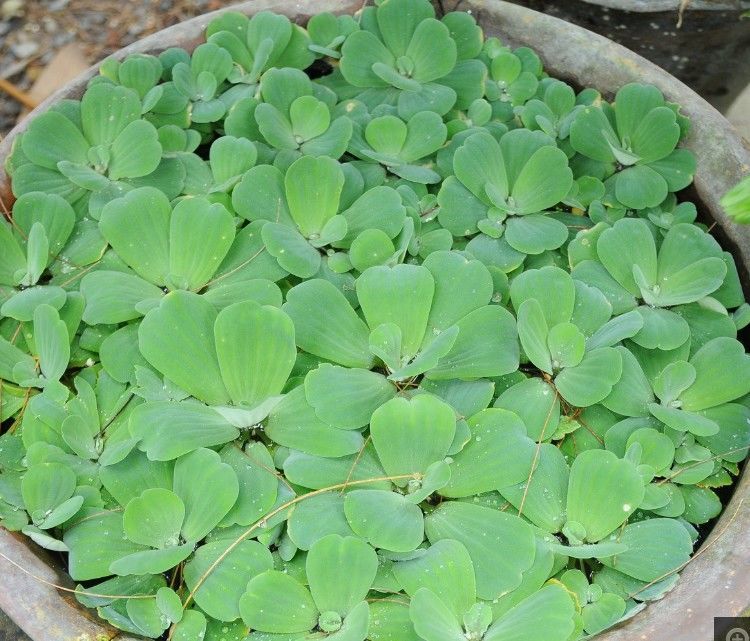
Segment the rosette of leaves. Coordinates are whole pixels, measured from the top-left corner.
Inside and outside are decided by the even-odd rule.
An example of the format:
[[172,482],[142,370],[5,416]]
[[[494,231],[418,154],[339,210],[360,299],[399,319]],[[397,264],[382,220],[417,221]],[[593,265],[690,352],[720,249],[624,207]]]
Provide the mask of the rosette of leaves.
[[247,172],[233,193],[232,201],[236,212],[260,227],[265,248],[284,270],[301,278],[310,278],[319,273],[323,258],[320,250],[333,247],[349,248],[362,237],[361,243],[368,243],[367,238],[375,235],[377,246],[387,248],[383,260],[389,259],[397,252],[392,242],[404,226],[405,214],[399,194],[390,187],[377,186],[348,203],[344,191],[346,179],[341,165],[329,157],[304,156],[294,162],[284,174],[273,166],[259,166]]
[[322,93],[323,87],[313,84],[303,72],[291,69],[272,69],[263,76],[261,87],[263,102],[257,105],[254,116],[259,132],[272,148],[286,152],[291,159],[301,155],[341,157],[346,150],[352,134],[352,122],[343,116],[332,118],[330,96],[322,96],[330,100],[325,102],[314,95],[313,87],[317,87],[318,94]]
[[[685,223],[674,224],[662,238],[646,220],[625,218],[606,229],[593,230],[586,237],[588,241],[596,239],[591,245],[585,245],[583,238],[569,249],[574,278],[596,287],[607,297],[617,315],[634,309],[643,319],[643,327],[630,338],[644,348],[669,350],[678,348],[687,341],[691,333],[688,321],[670,308],[706,301],[713,293],[733,307],[741,302],[731,295],[725,298],[724,294],[733,287],[731,279],[727,279],[728,270],[724,254],[716,241],[697,226]],[[635,249],[627,255],[621,251],[622,241]],[[718,309],[726,311],[717,299]],[[720,292],[726,280],[728,285]]]
[[[452,539],[442,539],[432,545],[423,556],[395,563],[393,572],[411,598],[409,615],[418,637],[427,641],[446,641],[459,638],[487,640],[502,639],[520,624],[527,633],[547,639],[567,639],[574,629],[572,614],[575,609],[571,594],[559,584],[549,583],[533,594],[521,599],[515,606],[497,615],[493,610],[493,602],[476,598],[481,590],[476,580],[472,558],[464,545]],[[533,610],[538,614],[531,626],[527,614]]]
[[360,158],[382,164],[388,171],[406,180],[421,184],[434,184],[440,182],[440,176],[433,168],[432,156],[446,142],[447,128],[440,116],[432,112],[424,111],[405,121],[395,115],[386,115],[355,123],[353,136],[349,148],[350,152]]
[[481,67],[470,66],[480,72],[462,74],[456,70],[458,59],[475,58],[481,46],[481,32],[470,17],[437,20],[432,5],[425,0],[408,0],[408,2],[386,0],[375,7],[366,8],[361,17],[359,30],[350,34],[342,45],[340,67],[343,78],[352,86],[368,90],[361,93],[359,99],[372,108],[382,103],[397,104],[399,116],[407,118],[425,110],[433,111],[441,115],[447,113],[459,100],[458,88],[468,101],[481,97],[481,90],[477,91],[470,85],[475,84],[479,90],[483,77]]
[[46,274],[51,264],[56,261],[75,228],[75,215],[70,205],[59,196],[40,192],[31,192],[17,199],[13,209],[13,226],[0,220],[0,247],[3,257],[0,265],[0,332],[0,377],[26,387],[42,388],[57,381],[63,376],[71,358],[71,343],[75,338],[81,319],[83,301],[79,293],[67,293],[61,287],[47,283]]
[[536,95],[543,72],[541,60],[532,50],[526,47],[520,47],[513,51],[503,45],[495,38],[490,38],[485,42],[482,55],[486,62],[489,73],[486,79],[484,95],[491,105],[494,118],[506,123],[515,117],[515,108],[520,107]]
[[145,54],[133,54],[121,61],[111,58],[104,61],[99,70],[101,78],[135,91],[142,103],[142,113],[146,113],[152,110],[163,99],[165,90],[164,85],[160,84],[164,70],[161,62],[158,57]]
[[[709,340],[690,356],[688,348],[677,349],[665,360],[652,350],[638,350],[635,357],[623,350],[625,366],[622,379],[614,388],[611,396],[602,402],[605,406],[623,415],[643,419],[620,427],[618,439],[628,439],[626,445],[638,440],[644,451],[644,463],[651,465],[650,475],[665,477],[681,484],[698,483],[721,471],[724,455],[731,462],[735,448],[728,446],[728,439],[735,439],[741,451],[745,438],[734,435],[747,418],[747,408],[737,402],[750,391],[744,375],[750,367],[740,343],[733,338],[721,336]],[[666,488],[652,491],[666,501]]]
[[[20,502],[14,504],[27,512],[31,523],[24,519],[12,529],[20,529],[43,547],[57,551],[68,551],[67,545],[55,537],[53,531],[70,522],[83,510],[103,506],[102,498],[97,485],[97,459],[103,463],[117,457],[122,449],[120,435],[127,432],[128,411],[126,407],[131,396],[125,387],[105,375],[98,376],[79,375],[74,382],[77,394],[71,397],[66,387],[58,384],[47,385],[42,393],[29,398],[29,410],[21,419],[22,434],[19,439],[26,451],[28,472],[20,480]],[[3,436],[4,445],[12,445],[11,435]],[[10,477],[5,469],[5,481]]]
[[[69,101],[35,119],[16,142],[9,167],[13,182],[14,193],[18,196],[42,189],[47,193],[59,195],[74,205],[79,202],[86,204],[86,198],[92,193],[152,182],[161,186],[157,170],[162,160],[162,150],[155,127],[141,118],[142,104],[134,90],[106,83],[95,83],[86,92],[80,102]],[[175,193],[179,193],[182,185],[178,184]],[[173,181],[178,177],[169,175]]]
[[286,16],[275,14],[269,11],[260,11],[250,18],[238,12],[226,12],[209,23],[205,34],[208,42],[221,48],[229,53],[231,65],[226,78],[232,86],[222,94],[222,101],[229,107],[242,98],[254,97],[261,74],[272,68],[287,68],[305,69],[315,60],[315,54],[310,49],[311,40],[304,28],[290,22]]
[[657,206],[671,193],[684,188],[691,182],[695,169],[695,159],[690,151],[675,148],[683,135],[682,123],[675,106],[666,102],[657,88],[636,83],[632,83],[618,90],[613,107],[603,102],[600,107],[587,107],[580,111],[570,128],[570,142],[574,150],[589,159],[603,164],[605,173],[611,177],[605,182],[616,198],[625,208],[640,209]]
[[[228,422],[248,427],[262,420],[283,389],[295,360],[293,323],[273,305],[263,305],[251,300],[235,303],[219,311],[205,298],[189,292],[177,291],[169,293],[143,320],[138,329],[138,345],[145,360],[158,371],[190,395],[207,404],[218,408]],[[149,427],[159,417],[148,414],[131,423],[131,429],[145,438],[144,448],[169,434]],[[183,322],[192,318],[193,331],[175,335],[171,330],[176,322]],[[244,331],[246,354],[238,353],[232,343],[232,335]],[[210,369],[217,376],[209,387],[205,387],[203,378]],[[218,416],[215,421],[218,433],[226,437],[228,425],[222,426]],[[199,406],[194,418],[199,424],[207,419]],[[186,419],[195,405],[185,403],[182,407]],[[195,369],[188,371],[181,365],[188,360],[195,364]],[[208,437],[207,431],[194,435],[199,439]],[[173,443],[170,451],[188,445]],[[218,442],[227,442],[232,438],[223,438]]]
[[192,136],[181,135],[183,130],[159,128],[160,138],[169,150],[165,153],[178,159],[185,168],[185,185],[182,192],[189,196],[206,196],[214,202],[219,202],[231,210],[231,202],[230,193],[246,172],[256,164],[259,155],[257,145],[249,140],[232,136],[222,136],[215,139],[211,146],[207,163],[194,152],[196,142]]
[[341,55],[340,49],[348,36],[359,29],[359,23],[352,16],[346,15],[337,16],[329,12],[322,12],[311,17],[307,25],[307,31],[311,41],[308,47],[317,57],[339,59]]
[[[378,567],[378,558],[373,548],[359,538],[332,534],[318,540],[311,547],[306,557],[305,568],[308,585],[304,585],[295,578],[279,570],[268,570],[254,577],[247,585],[247,590],[240,599],[239,608],[246,625],[257,632],[278,635],[305,634],[317,629],[326,637],[358,641],[364,641],[367,637],[369,625],[369,605],[365,599],[374,581]],[[261,637],[254,633],[251,637]]]
[[[526,254],[536,254],[559,248],[568,238],[568,229],[565,223],[545,214],[563,200],[571,190],[573,178],[565,153],[556,147],[553,140],[544,133],[518,129],[503,135],[498,142],[488,131],[472,134],[455,153],[453,163],[455,175],[445,178],[437,198],[441,208],[437,218],[443,226],[457,236],[468,236],[480,231],[493,238],[504,237],[513,249]],[[542,181],[545,189],[538,188]]]
[[541,130],[552,138],[563,140],[569,138],[571,126],[576,117],[577,113],[582,107],[579,103],[579,99],[585,99],[585,97],[579,98],[568,84],[553,78],[543,78],[539,83],[535,97],[528,100],[519,110],[519,116],[525,128],[532,130]]
[[98,227],[114,252],[122,260],[117,270],[105,269],[94,270],[82,277],[80,287],[86,301],[83,317],[88,324],[113,324],[140,318],[160,301],[167,290],[205,291],[206,298],[222,308],[229,290],[231,302],[252,299],[265,289],[272,300],[274,289],[279,295],[278,288],[267,279],[276,280],[285,275],[273,262],[268,272],[268,261],[253,262],[247,260],[258,248],[257,228],[248,228],[237,234],[233,216],[224,206],[201,197],[188,198],[178,202],[173,208],[163,193],[151,188],[139,188],[106,205]]
[[200,124],[218,122],[225,115],[227,108],[226,102],[220,99],[223,85],[233,68],[233,57],[223,48],[209,42],[198,46],[192,54],[189,62],[180,61],[171,68],[171,78],[178,93],[188,100],[188,115],[191,122]]
[[58,195],[41,192],[30,192],[21,196],[14,205],[12,225],[4,220],[0,221],[0,285],[11,287],[22,286],[26,287],[36,285],[48,267],[57,257],[67,242],[74,228],[76,216],[70,204]]
[[[387,366],[390,381],[406,380],[424,373],[435,379],[498,376],[511,372],[517,367],[517,338],[512,317],[504,307],[489,304],[493,295],[492,280],[488,270],[479,261],[469,259],[456,252],[439,251],[429,255],[423,265],[374,266],[365,270],[356,282],[356,297],[364,317],[363,322],[344,295],[331,284],[317,278],[292,289],[283,308],[295,323],[297,344],[305,351],[343,366],[371,369],[379,359]],[[321,324],[309,316],[310,305],[325,299],[336,324]],[[470,273],[478,284],[470,297],[454,296]],[[351,335],[346,344],[335,338],[338,323],[351,329]]]
[[[612,345],[622,338],[610,329],[622,325],[621,321],[610,321],[612,306],[597,289],[574,281],[568,273],[553,265],[536,270],[527,270],[515,278],[511,284],[510,297],[517,314],[519,336],[525,355],[547,378],[553,380],[558,393],[570,404],[577,407],[593,406],[608,396],[622,375],[622,356]],[[639,318],[631,323],[636,326],[640,323]]]

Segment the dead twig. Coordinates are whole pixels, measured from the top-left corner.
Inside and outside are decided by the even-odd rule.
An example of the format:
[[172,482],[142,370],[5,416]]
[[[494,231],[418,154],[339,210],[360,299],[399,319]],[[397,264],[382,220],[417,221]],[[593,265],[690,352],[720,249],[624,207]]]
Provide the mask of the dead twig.
[[22,105],[29,109],[34,109],[37,105],[35,100],[25,92],[16,87],[13,83],[3,78],[0,78],[0,89]]

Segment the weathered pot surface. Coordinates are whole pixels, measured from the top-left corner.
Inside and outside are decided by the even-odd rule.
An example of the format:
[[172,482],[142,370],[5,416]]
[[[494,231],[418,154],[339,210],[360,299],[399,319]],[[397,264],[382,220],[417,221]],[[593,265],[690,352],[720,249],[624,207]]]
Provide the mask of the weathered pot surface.
[[[531,45],[541,56],[550,74],[582,86],[594,86],[609,98],[625,83],[636,81],[657,85],[669,100],[679,103],[693,123],[686,145],[698,155],[698,170],[689,197],[698,202],[705,222],[716,223],[713,232],[723,246],[735,255],[746,294],[750,294],[750,230],[733,225],[722,212],[719,197],[750,171],[750,153],[728,122],[700,97],[658,67],[617,44],[584,29],[522,7],[498,0],[443,0],[437,3],[447,10],[457,9],[471,11],[488,35],[496,35],[512,46]],[[629,620],[597,638],[606,641],[706,641],[713,636],[713,616],[738,616],[750,603],[750,521],[750,474],[746,469],[716,526],[670,593]],[[131,637],[107,627],[79,605],[71,595],[51,587],[49,583],[72,586],[61,565],[28,540],[0,528],[0,605],[34,641],[136,641]],[[249,14],[268,8],[284,14],[303,24],[311,14],[323,11],[354,12],[362,6],[362,0],[251,0],[231,8]],[[155,53],[173,45],[191,49],[199,43],[206,24],[220,11],[179,24],[142,40],[118,52],[117,58],[136,52]],[[98,72],[94,67],[39,106],[30,117],[61,99],[80,97],[89,79]],[[13,139],[25,126],[26,119],[0,143],[0,167],[10,151]],[[8,178],[0,169],[0,191],[7,207],[12,199]]]

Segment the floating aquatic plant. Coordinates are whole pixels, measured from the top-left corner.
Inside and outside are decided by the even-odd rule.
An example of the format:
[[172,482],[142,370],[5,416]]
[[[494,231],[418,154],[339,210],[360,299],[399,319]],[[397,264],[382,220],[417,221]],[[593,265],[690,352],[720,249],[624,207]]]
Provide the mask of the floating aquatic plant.
[[[174,640],[489,641],[571,641],[601,632],[672,589],[699,538],[697,526],[710,522],[723,508],[716,489],[731,484],[750,447],[750,359],[736,335],[750,320],[734,261],[697,220],[696,206],[680,199],[696,168],[692,154],[679,146],[689,123],[655,87],[625,85],[612,100],[549,77],[535,52],[487,38],[468,12],[438,16],[427,0],[382,0],[352,17],[320,14],[304,28],[265,10],[250,18],[229,12],[211,22],[199,47],[106,61],[79,101],[63,101],[31,122],[6,163],[17,200],[0,236],[0,524],[66,556],[79,601],[125,633]],[[740,188],[724,200],[730,214],[743,219]]]

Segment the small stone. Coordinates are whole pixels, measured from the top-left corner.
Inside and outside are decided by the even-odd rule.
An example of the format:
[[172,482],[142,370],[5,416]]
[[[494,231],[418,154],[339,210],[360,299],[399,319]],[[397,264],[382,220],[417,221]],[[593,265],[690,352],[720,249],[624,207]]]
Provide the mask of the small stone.
[[30,40],[20,40],[22,41],[10,45],[11,51],[16,58],[21,59],[26,59],[36,54],[39,49],[39,44]]
[[4,20],[9,20],[13,18],[21,17],[23,13],[24,4],[23,0],[4,0],[0,6],[0,17]]

